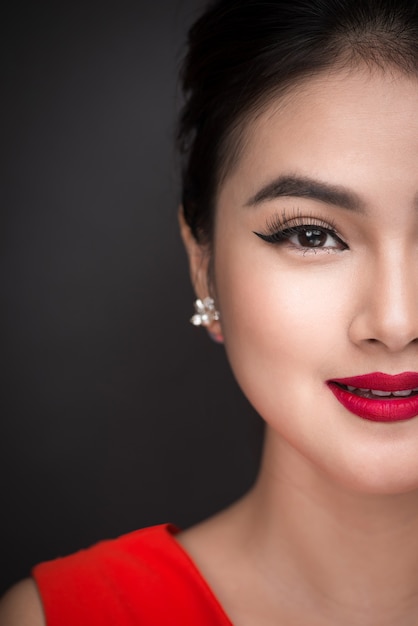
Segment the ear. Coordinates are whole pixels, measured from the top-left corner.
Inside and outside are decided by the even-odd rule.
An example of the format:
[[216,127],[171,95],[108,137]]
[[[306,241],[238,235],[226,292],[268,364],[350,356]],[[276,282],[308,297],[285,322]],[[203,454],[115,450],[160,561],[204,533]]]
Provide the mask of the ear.
[[[210,255],[208,247],[201,244],[196,240],[185,220],[182,206],[179,207],[178,217],[181,236],[185,247],[189,262],[189,268],[191,280],[197,298],[203,299],[210,295],[214,297],[210,292],[208,277],[209,271]],[[212,339],[218,343],[222,343],[223,339],[220,321],[214,321],[207,329]]]
[[209,265],[209,253],[207,247],[198,243],[193,235],[189,226],[186,222],[184,216],[183,209],[180,205],[178,216],[180,231],[183,243],[185,247],[189,262],[190,277],[195,293],[198,298],[202,299],[209,295],[208,277]]

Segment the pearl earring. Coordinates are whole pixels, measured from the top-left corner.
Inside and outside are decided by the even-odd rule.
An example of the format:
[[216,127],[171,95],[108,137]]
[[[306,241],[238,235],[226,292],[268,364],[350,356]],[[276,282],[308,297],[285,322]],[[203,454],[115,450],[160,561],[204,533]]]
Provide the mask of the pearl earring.
[[202,326],[207,327],[214,321],[220,320],[220,313],[216,310],[214,301],[211,297],[207,297],[202,300],[198,298],[194,303],[195,313],[189,321],[195,326]]

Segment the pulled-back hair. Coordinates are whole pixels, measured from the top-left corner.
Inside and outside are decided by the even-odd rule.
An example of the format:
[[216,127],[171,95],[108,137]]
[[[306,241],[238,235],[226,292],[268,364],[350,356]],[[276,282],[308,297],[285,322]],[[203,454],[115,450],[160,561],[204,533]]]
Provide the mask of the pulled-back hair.
[[206,11],[189,31],[188,50],[182,72],[185,101],[179,122],[178,143],[182,158],[182,201],[185,218],[198,242],[211,244],[217,189],[239,153],[243,123],[265,103],[306,79],[328,69],[362,65],[395,68],[408,73],[416,73],[418,66],[418,0],[219,0],[211,3]]

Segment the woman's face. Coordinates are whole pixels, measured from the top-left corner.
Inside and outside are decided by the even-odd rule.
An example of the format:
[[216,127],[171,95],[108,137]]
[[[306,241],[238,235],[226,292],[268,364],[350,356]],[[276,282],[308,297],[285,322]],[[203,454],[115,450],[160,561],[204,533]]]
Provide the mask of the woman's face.
[[[233,370],[242,389],[269,426],[269,437],[296,453],[303,463],[324,470],[342,483],[362,491],[397,492],[418,487],[418,417],[406,420],[395,412],[395,421],[381,422],[376,408],[377,422],[369,414],[358,416],[338,399],[327,382],[377,372],[393,375],[418,370],[418,80],[393,73],[363,71],[316,77],[282,101],[273,102],[247,129],[241,156],[219,191],[214,250],[216,295],[226,347]],[[375,387],[386,393],[381,380],[351,386]],[[378,402],[393,402],[394,397],[371,397]],[[355,389],[352,395],[370,395]]]

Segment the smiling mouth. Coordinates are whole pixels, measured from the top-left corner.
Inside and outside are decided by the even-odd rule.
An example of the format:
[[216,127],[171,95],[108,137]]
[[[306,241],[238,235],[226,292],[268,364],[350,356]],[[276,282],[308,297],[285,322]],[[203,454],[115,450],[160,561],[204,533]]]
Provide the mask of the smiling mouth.
[[334,383],[339,387],[344,390],[354,394],[355,396],[371,399],[381,400],[383,399],[387,400],[394,399],[404,398],[418,395],[418,387],[411,389],[400,390],[394,391],[388,391],[376,389],[371,389],[359,388],[347,385],[345,385],[338,383]]
[[413,418],[418,416],[418,372],[406,372],[394,375],[385,374],[380,372],[372,373],[353,377],[328,380],[327,385],[340,404],[351,413],[365,419],[380,422],[396,422]]

